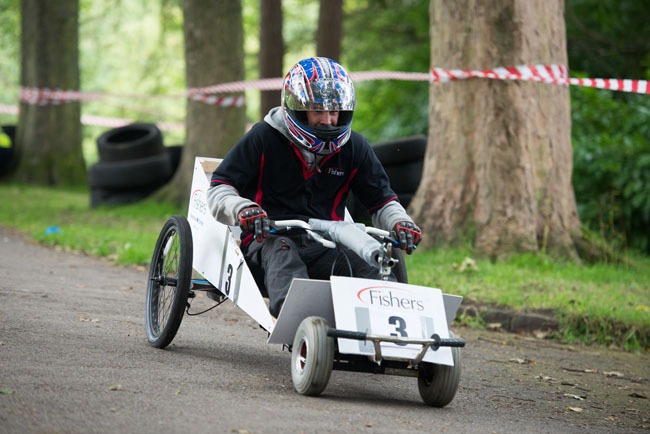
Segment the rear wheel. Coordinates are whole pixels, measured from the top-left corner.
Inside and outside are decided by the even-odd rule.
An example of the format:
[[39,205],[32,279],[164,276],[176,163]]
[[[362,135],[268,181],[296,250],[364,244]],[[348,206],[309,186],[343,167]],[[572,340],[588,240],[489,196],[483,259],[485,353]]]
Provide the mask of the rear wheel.
[[[454,366],[435,364],[426,362],[422,362],[420,366],[418,380],[418,387],[420,395],[425,404],[436,407],[443,407],[449,404],[455,396],[460,381],[461,369],[461,363],[460,350],[457,346],[451,348]],[[455,336],[450,332],[450,339]]]
[[320,317],[312,316],[304,319],[300,324],[295,335],[292,352],[291,369],[293,384],[297,392],[304,395],[317,396],[325,389],[329,380],[333,366],[334,346],[334,339],[327,336],[328,325],[326,320]]
[[186,218],[182,216],[173,216],[164,225],[155,246],[149,272],[149,278],[147,287],[145,317],[147,338],[151,346],[158,348],[165,348],[173,340],[182,320],[191,284],[193,247],[190,227]]

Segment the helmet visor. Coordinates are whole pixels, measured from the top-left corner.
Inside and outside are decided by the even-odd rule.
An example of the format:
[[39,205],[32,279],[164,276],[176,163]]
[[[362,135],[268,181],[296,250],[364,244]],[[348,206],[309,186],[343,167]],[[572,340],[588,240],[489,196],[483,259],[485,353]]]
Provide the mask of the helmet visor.
[[346,82],[339,79],[324,78],[310,82],[306,82],[303,80],[295,80],[291,83],[287,83],[291,91],[285,93],[285,101],[287,108],[291,110],[324,111],[352,111],[355,107],[355,96],[354,87]]

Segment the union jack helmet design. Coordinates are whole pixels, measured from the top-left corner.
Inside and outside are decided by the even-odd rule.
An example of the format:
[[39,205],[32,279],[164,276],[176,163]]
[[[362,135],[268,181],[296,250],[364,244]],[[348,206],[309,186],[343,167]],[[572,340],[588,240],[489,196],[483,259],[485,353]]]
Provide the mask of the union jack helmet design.
[[[351,133],[351,125],[356,102],[355,89],[350,77],[342,66],[333,60],[322,57],[313,57],[302,60],[293,66],[285,77],[281,98],[285,123],[291,135],[295,141],[310,151],[318,154],[325,155],[335,152],[348,141]],[[306,111],[339,111],[338,123],[336,126],[308,126]]]

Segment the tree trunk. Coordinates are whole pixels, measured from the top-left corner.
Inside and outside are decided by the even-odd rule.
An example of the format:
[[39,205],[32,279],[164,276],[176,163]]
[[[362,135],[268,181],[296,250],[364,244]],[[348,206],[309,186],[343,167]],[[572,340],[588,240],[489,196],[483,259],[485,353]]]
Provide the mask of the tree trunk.
[[[424,247],[471,241],[477,252],[493,257],[515,252],[547,251],[551,253],[576,258],[576,248],[573,238],[580,236],[580,225],[571,181],[572,158],[569,91],[566,87],[530,82],[469,79],[439,84],[433,83],[430,88],[429,136],[422,181],[411,205],[412,216],[424,229]],[[521,64],[568,64],[562,0],[531,2],[524,0],[432,0],[430,9],[431,65],[451,69],[483,69]]]
[[[185,0],[183,4],[185,44],[186,84],[189,89],[223,83],[244,80],[242,8],[240,0]],[[189,100],[186,118],[186,140],[180,164],[172,181],[163,187],[156,196],[187,207],[196,156],[223,157],[245,131],[245,107],[222,107]]]
[[317,47],[316,51],[317,55],[330,58],[340,62],[341,52],[342,29],[343,11],[343,0],[321,0],[320,2],[317,35],[316,39]]
[[[260,78],[267,78],[282,77],[284,73],[283,68],[284,42],[282,32],[282,24],[283,20],[282,11],[282,0],[260,0],[260,39],[259,66]],[[281,91],[279,90],[261,92],[260,117],[263,118],[268,112],[272,108],[280,105]]]
[[[86,170],[83,157],[80,102],[76,101],[44,106],[21,103],[16,144],[16,151],[19,162],[14,177],[17,181],[48,185],[86,185]],[[21,8],[21,86],[65,90],[79,90],[78,19],[78,0],[56,1],[22,0]]]

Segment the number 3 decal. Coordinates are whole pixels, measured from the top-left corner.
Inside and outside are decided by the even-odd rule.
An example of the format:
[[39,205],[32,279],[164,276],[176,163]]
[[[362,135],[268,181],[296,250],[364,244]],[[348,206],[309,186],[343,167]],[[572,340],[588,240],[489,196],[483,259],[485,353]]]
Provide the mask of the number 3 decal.
[[230,292],[231,283],[233,271],[233,267],[232,264],[228,264],[227,271],[227,279],[224,283],[224,292],[226,296],[228,296]]
[[[396,333],[391,333],[390,336],[404,337],[408,337],[406,330],[406,323],[404,319],[400,317],[396,316],[391,316],[388,320],[389,324],[394,325]],[[404,343],[397,343],[397,345],[407,345]]]

